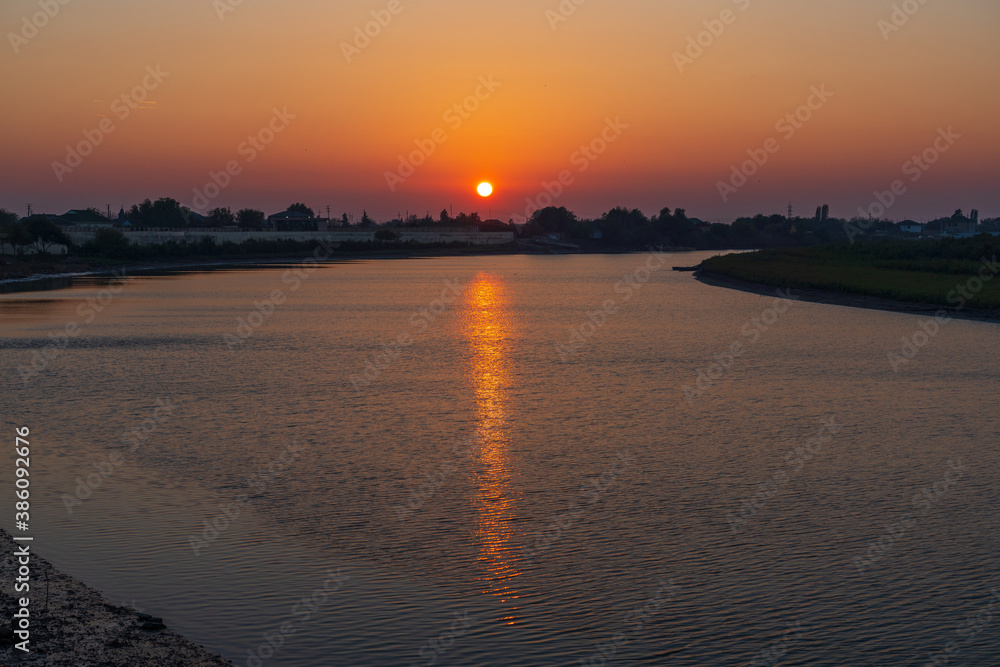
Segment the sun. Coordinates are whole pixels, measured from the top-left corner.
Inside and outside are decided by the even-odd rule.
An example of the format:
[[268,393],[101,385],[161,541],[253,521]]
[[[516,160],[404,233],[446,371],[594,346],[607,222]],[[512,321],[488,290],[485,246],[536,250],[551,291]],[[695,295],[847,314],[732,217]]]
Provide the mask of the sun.
[[493,192],[493,186],[488,182],[481,182],[477,187],[477,191],[480,196],[485,197],[489,197]]

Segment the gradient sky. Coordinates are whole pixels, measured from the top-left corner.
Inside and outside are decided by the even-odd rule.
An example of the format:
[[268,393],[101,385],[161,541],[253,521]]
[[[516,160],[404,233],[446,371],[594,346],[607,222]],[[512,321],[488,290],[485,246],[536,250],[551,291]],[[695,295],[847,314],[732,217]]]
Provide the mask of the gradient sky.
[[[566,169],[573,180],[553,202],[590,217],[619,204],[654,213],[664,206],[686,208],[690,215],[727,222],[742,214],[784,212],[790,199],[803,215],[828,202],[834,216],[850,216],[899,178],[909,189],[889,211],[888,217],[924,219],[978,207],[984,217],[1000,216],[1000,48],[1000,4],[994,0],[930,0],[885,40],[877,22],[890,20],[895,0],[587,0],[553,30],[546,12],[559,12],[560,1],[400,0],[401,10],[349,64],[340,46],[389,4],[388,0],[247,0],[221,15],[218,8],[236,0],[70,0],[15,53],[9,33],[21,33],[24,18],[40,12],[39,0],[5,0],[0,6],[0,78],[4,85],[0,131],[0,206],[23,213],[29,201],[37,212],[61,213],[70,208],[127,206],[147,197],[171,196],[192,205],[195,191],[233,160],[241,170],[209,206],[254,207],[273,213],[298,200],[320,210],[388,219],[401,212],[437,214],[445,205],[506,220],[517,215]],[[716,184],[772,136],[781,147],[745,186],[722,201]],[[392,193],[384,175],[439,127],[447,139]],[[903,163],[932,145],[941,127],[962,135],[915,184],[903,172]],[[52,166],[103,121],[115,127],[80,165],[58,180]],[[680,72],[674,56],[726,8],[736,19]],[[812,86],[825,86],[834,95],[788,140],[775,123],[808,100]],[[600,136],[609,117],[629,126],[582,174],[576,150]],[[296,115],[250,163],[240,144],[267,127],[277,109]],[[125,119],[114,101],[143,83],[148,66],[169,73]],[[502,84],[458,125],[445,111],[476,92],[481,76]],[[475,184],[491,180],[497,191],[488,201],[475,196]]]

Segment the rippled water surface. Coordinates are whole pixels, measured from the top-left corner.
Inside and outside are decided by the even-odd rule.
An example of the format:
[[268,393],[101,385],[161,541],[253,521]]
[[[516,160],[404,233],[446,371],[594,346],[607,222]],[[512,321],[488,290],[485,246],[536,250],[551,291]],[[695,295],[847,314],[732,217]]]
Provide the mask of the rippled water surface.
[[[1000,665],[1000,621],[988,610],[997,579],[1000,392],[997,325],[950,320],[897,372],[886,357],[920,329],[921,317],[799,302],[706,286],[669,266],[694,264],[705,256],[635,256],[519,256],[371,261],[336,264],[297,274],[287,267],[136,277],[121,284],[81,278],[57,290],[0,295],[1,409],[5,425],[32,428],[36,550],[116,601],[132,604],[242,665],[362,665],[925,665],[951,647],[950,665]],[[95,490],[86,486],[109,456],[120,449],[122,460]],[[79,328],[64,348],[57,335],[71,322]]]

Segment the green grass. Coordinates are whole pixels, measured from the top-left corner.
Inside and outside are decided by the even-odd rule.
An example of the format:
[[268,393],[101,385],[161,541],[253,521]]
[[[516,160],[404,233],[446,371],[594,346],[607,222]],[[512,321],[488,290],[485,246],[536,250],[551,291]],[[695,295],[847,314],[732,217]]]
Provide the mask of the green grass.
[[[954,295],[957,288],[966,287],[971,279],[978,278],[984,258],[994,260],[1000,253],[1000,239],[993,237],[978,237],[973,239],[925,241],[890,241],[877,243],[768,250],[714,257],[703,263],[702,269],[708,272],[752,282],[784,287],[812,288],[920,303],[957,306],[955,298],[949,304],[949,294]],[[1000,310],[1000,274],[982,283],[983,287],[965,307]],[[991,268],[983,273],[993,275]]]

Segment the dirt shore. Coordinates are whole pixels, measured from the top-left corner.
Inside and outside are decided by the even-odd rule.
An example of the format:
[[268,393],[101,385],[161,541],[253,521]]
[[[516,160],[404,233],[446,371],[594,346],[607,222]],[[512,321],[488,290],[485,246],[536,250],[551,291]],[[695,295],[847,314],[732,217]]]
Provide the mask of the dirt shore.
[[14,542],[9,533],[0,529],[0,537],[4,545],[0,566],[0,614],[6,621],[0,631],[0,665],[43,665],[50,667],[222,667],[233,664],[166,628],[160,619],[108,601],[97,591],[52,567],[50,563],[34,553],[30,553],[30,591],[24,594],[30,601],[29,653],[25,653],[12,645],[22,639],[13,635],[10,623],[19,606],[13,595],[18,564],[13,552],[24,543]]
[[[900,301],[876,297],[809,288],[793,287],[792,291],[799,300],[817,303],[930,316],[943,312],[950,318],[992,322],[1000,322],[1000,311],[949,306]],[[695,273],[695,279],[706,284],[769,296],[773,296],[778,287],[764,284],[745,281],[700,270]]]

